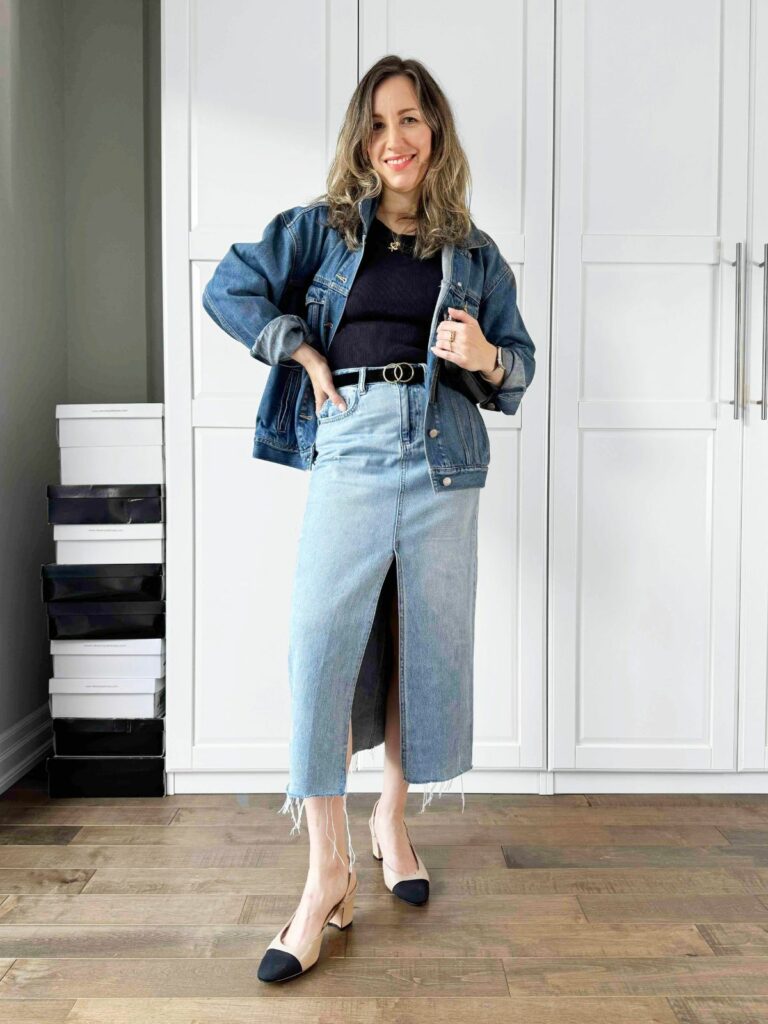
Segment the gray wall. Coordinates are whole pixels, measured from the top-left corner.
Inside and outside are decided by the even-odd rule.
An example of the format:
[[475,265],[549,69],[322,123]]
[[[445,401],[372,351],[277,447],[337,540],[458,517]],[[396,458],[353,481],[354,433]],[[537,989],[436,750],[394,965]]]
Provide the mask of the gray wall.
[[163,401],[160,257],[159,0],[5,0],[0,43],[0,149],[0,467],[0,792],[45,754],[50,729],[47,705],[50,662],[44,608],[40,595],[40,565],[55,558],[45,499],[46,484],[59,482],[54,407],[59,403]]

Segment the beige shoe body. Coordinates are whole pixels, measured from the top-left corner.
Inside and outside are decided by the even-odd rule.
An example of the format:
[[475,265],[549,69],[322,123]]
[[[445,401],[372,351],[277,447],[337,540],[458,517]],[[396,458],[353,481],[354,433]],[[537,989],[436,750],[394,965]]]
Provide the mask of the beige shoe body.
[[406,824],[404,824],[410,847],[417,862],[417,869],[409,873],[399,873],[389,866],[384,860],[375,832],[375,814],[379,801],[377,798],[369,823],[371,835],[373,856],[382,862],[383,876],[386,887],[396,896],[413,905],[420,905],[426,902],[429,896],[429,887],[430,877],[427,869],[418,853],[414,847]]

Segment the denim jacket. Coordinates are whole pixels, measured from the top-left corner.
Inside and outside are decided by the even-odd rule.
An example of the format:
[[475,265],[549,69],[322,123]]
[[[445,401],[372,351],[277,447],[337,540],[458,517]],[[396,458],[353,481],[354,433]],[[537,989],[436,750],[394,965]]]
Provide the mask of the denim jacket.
[[[362,248],[350,252],[339,233],[326,224],[327,202],[321,201],[279,212],[266,227],[260,242],[234,243],[217,266],[201,297],[204,308],[221,329],[247,347],[252,356],[271,367],[257,413],[252,456],[300,469],[313,468],[317,422],[313,389],[307,370],[290,355],[305,341],[321,353],[328,353],[364,252],[364,243],[380,197],[361,200]],[[514,415],[535,372],[534,347],[517,306],[515,276],[491,237],[473,225],[463,245],[443,245],[441,287],[431,323],[429,346],[435,345],[437,324],[448,316],[448,306],[465,309],[477,319],[487,341],[501,346],[505,373],[498,389],[486,384],[489,396],[478,404],[484,409]],[[476,405],[465,393],[445,384],[444,360],[428,349],[425,384],[428,396],[424,428],[424,441],[433,489],[484,487],[490,460],[490,443],[483,416]]]

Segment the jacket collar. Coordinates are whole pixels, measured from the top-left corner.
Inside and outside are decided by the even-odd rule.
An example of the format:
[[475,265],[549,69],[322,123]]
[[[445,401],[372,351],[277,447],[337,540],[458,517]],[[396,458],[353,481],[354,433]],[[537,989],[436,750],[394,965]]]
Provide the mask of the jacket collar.
[[[360,214],[367,234],[376,210],[378,207],[381,195],[364,198],[360,203]],[[469,234],[465,241],[456,245],[457,249],[466,250],[483,246],[488,244],[486,236],[472,222]]]

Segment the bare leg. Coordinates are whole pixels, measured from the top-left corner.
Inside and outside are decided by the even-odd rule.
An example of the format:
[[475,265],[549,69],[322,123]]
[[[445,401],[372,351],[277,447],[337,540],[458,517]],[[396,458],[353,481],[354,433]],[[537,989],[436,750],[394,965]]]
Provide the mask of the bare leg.
[[[316,934],[332,905],[340,899],[347,887],[349,868],[349,852],[347,848],[347,827],[344,812],[345,796],[307,798],[305,802],[307,828],[310,839],[309,869],[301,900],[292,923],[284,938],[286,945],[298,948]],[[346,763],[347,772],[352,754],[352,732],[350,723]],[[337,851],[335,853],[332,838],[335,834]],[[356,871],[353,864],[352,875]]]
[[397,588],[395,588],[390,613],[390,622],[394,654],[393,661],[393,671],[387,694],[385,729],[385,760],[383,776],[382,794],[377,807],[374,825],[384,859],[393,870],[402,873],[418,870],[418,865],[411,849],[405,830],[404,821],[408,784],[403,778],[401,756],[399,664],[399,619],[397,605]]

